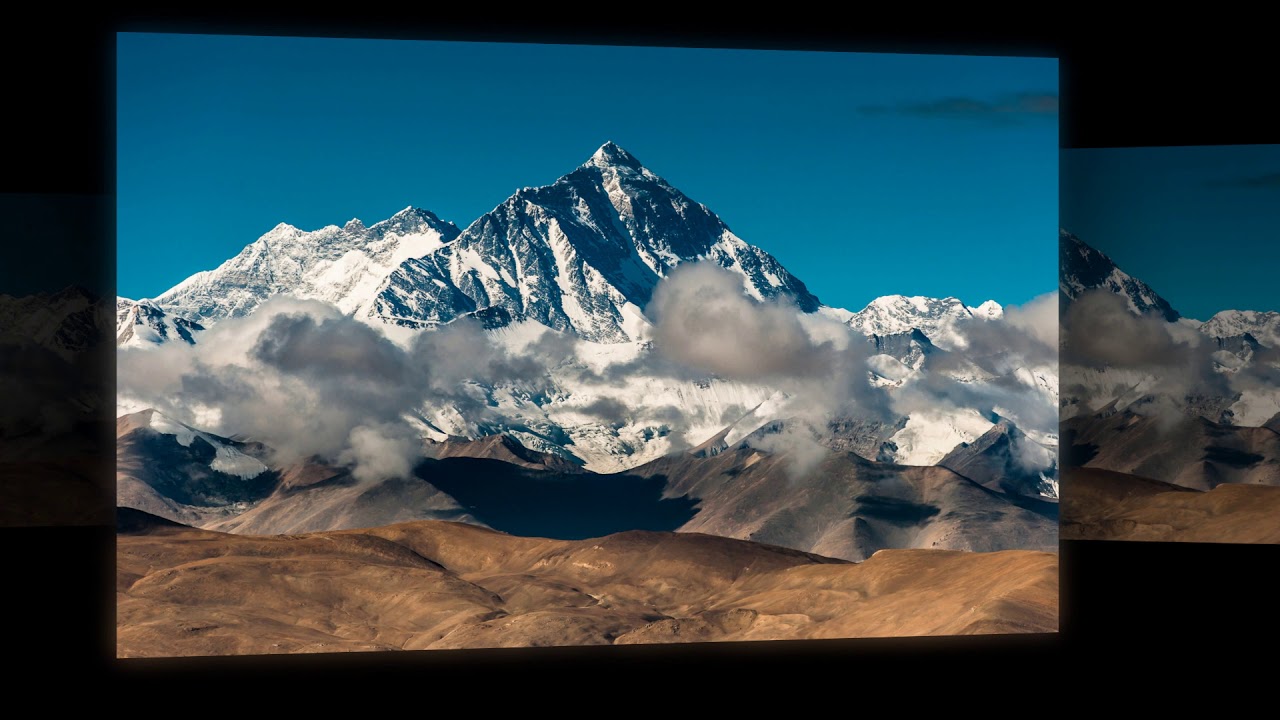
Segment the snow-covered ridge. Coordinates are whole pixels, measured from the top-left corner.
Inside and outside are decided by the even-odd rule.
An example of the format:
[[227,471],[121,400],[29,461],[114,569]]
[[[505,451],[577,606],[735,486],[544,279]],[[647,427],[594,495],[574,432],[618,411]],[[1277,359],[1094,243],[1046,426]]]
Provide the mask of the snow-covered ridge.
[[[1280,313],[1245,310],[1224,310],[1203,322],[1182,316],[1142,281],[1120,270],[1108,257],[1062,229],[1060,293],[1068,303],[1088,289],[1103,289],[1127,298],[1130,312],[1167,319],[1170,335],[1196,346],[1196,339],[1207,336],[1215,371],[1226,377],[1245,376],[1257,360],[1256,347],[1280,348]],[[1076,416],[1112,409],[1121,410],[1154,402],[1219,421],[1242,426],[1260,426],[1280,411],[1280,389],[1263,382],[1246,382],[1229,390],[1224,397],[1188,397],[1181,386],[1167,386],[1161,381],[1168,373],[1160,369],[1118,368],[1099,369],[1070,365],[1063,368],[1068,394],[1063,400],[1061,416],[1064,421]]]
[[149,427],[160,434],[172,435],[178,443],[184,447],[190,446],[197,437],[210,444],[215,450],[215,456],[209,465],[213,470],[247,480],[256,477],[269,469],[258,460],[241,452],[234,447],[213,436],[176,421],[156,411],[151,411]]
[[1172,322],[1179,318],[1178,312],[1146,283],[1121,270],[1110,257],[1090,246],[1066,230],[1060,228],[1060,294],[1067,301],[1074,300],[1086,291],[1093,289],[1104,289],[1124,297],[1134,313],[1160,316]]
[[474,311],[500,306],[514,318],[525,318],[593,342],[625,342],[641,339],[645,325],[642,312],[658,282],[680,263],[710,260],[742,276],[746,294],[761,300],[787,296],[808,313],[818,309],[818,300],[769,253],[738,238],[719,217],[643,166],[634,156],[611,142],[602,146],[588,161],[550,185],[520,189],[498,207],[474,221],[455,240],[425,257],[401,263],[379,288],[373,312],[387,323],[428,328]]
[[[806,321],[846,324],[869,337],[876,349],[870,364],[872,382],[887,391],[929,392],[919,380],[933,371],[925,356],[953,352],[945,373],[974,392],[998,394],[1016,384],[1050,409],[1057,407],[1057,367],[981,367],[965,359],[965,327],[1002,319],[1005,308],[991,300],[972,307],[955,298],[885,296],[857,312],[825,306],[769,253],[742,240],[706,206],[691,200],[614,143],[606,143],[586,162],[548,186],[523,188],[461,231],[428,212],[409,208],[369,228],[358,219],[308,232],[282,222],[217,269],[196,274],[153,301],[120,301],[141,317],[154,309],[169,341],[180,337],[177,318],[209,324],[249,314],[272,295],[286,294],[325,301],[398,339],[473,314],[493,320],[488,336],[498,342],[525,343],[547,331],[564,334],[557,344],[573,343],[575,357],[564,366],[549,370],[546,387],[526,388],[497,383],[473,388],[484,403],[464,410],[448,403],[420,407],[410,423],[425,438],[510,434],[531,449],[575,457],[593,471],[623,471],[681,448],[695,446],[735,423],[731,436],[744,435],[793,411],[794,401],[774,387],[712,378],[680,379],[630,370],[620,378],[608,372],[650,351],[645,308],[657,284],[682,262],[714,262],[741,277],[743,293],[758,300],[786,299],[807,314]],[[1014,408],[941,408],[933,415],[917,413],[894,439],[898,462],[928,462],[991,429],[993,411],[1021,425]],[[1056,431],[1051,428],[1024,427],[1028,434]],[[835,324],[842,340],[851,334]]]
[[224,318],[245,316],[271,296],[287,293],[301,298],[324,300],[357,317],[366,315],[383,280],[396,267],[408,259],[424,256],[458,236],[457,227],[422,209],[408,207],[389,218],[368,228],[356,218],[339,227],[333,224],[310,232],[281,222],[214,270],[198,272],[152,300],[151,304],[173,315],[181,316],[206,326]]
[[1246,310],[1226,310],[1218,313],[1199,326],[1200,331],[1212,337],[1223,338],[1239,337],[1247,333],[1264,346],[1272,348],[1280,348],[1280,312],[1262,312]]
[[117,296],[116,315],[116,343],[118,347],[140,348],[158,345],[173,341],[195,344],[197,337],[205,328],[200,323],[168,313],[154,303],[147,300],[137,301]]
[[917,296],[890,295],[875,299],[864,309],[852,314],[846,323],[865,335],[895,335],[920,330],[937,346],[948,350],[964,346],[963,334],[957,330],[957,324],[972,319],[995,319],[1003,316],[1003,306],[991,299],[971,309],[957,298],[949,297],[939,299]]

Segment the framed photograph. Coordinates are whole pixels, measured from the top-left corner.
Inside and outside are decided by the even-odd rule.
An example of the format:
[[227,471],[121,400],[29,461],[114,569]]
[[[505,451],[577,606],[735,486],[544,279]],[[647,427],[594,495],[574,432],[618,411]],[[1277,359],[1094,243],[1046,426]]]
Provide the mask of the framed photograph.
[[122,33],[117,36],[117,654],[123,658],[1057,632],[1058,624],[1058,143],[1058,62],[1055,58],[176,34]]
[[1240,145],[1085,149],[1065,152],[1061,263],[1064,451],[1063,534],[1069,539],[1228,543],[1280,543],[1280,299],[1271,277],[1280,257],[1274,229],[1279,221],[1280,145]]

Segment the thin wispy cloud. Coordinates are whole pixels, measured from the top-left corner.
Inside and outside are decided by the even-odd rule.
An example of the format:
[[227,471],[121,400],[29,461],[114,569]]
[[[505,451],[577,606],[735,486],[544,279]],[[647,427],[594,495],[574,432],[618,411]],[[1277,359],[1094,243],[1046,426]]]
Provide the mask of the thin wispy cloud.
[[926,118],[947,119],[966,119],[1001,123],[1016,122],[1041,117],[1056,117],[1059,111],[1059,96],[1055,93],[1018,93],[991,99],[959,96],[893,105],[869,105],[858,108],[863,114],[874,115],[894,114]]
[[1206,182],[1209,187],[1243,188],[1271,188],[1280,189],[1280,172],[1234,178],[1225,180],[1213,180]]

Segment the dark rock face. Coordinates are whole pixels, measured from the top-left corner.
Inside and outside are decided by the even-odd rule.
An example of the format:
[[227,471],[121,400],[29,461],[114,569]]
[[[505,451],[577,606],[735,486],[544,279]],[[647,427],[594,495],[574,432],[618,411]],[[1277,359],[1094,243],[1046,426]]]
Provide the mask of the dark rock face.
[[1108,256],[1091,247],[1069,232],[1060,230],[1060,294],[1064,308],[1086,290],[1101,288],[1125,296],[1139,313],[1159,316],[1171,322],[1175,321],[1181,316],[1167,301],[1144,282],[1121,271]]
[[522,189],[492,211],[477,219],[456,239],[425,258],[407,260],[386,280],[375,301],[376,315],[428,325],[442,323],[483,308],[502,308],[515,317],[527,318],[592,341],[611,342],[629,340],[627,312],[637,313],[647,305],[658,282],[680,263],[707,259],[742,275],[748,292],[761,299],[788,297],[807,313],[818,309],[818,299],[771,255],[738,239],[715,214],[639,164],[632,155],[609,142],[586,163],[548,186]]

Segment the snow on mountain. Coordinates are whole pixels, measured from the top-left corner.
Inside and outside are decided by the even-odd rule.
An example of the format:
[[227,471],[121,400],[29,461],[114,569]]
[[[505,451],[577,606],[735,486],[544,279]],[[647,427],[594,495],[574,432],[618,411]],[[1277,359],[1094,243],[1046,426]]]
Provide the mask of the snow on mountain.
[[302,298],[324,300],[357,317],[366,316],[381,285],[389,273],[404,261],[430,253],[457,237],[459,229],[428,211],[410,207],[368,228],[356,218],[339,227],[332,225],[308,232],[282,222],[214,270],[197,273],[154,299],[152,304],[171,314],[185,317],[206,326],[223,318],[246,316],[270,296],[286,293]]
[[[475,386],[474,390],[485,399],[485,411],[464,415],[451,407],[422,408],[423,435],[438,441],[453,436],[475,438],[500,433],[513,436],[530,449],[579,459],[588,470],[605,473],[623,471],[680,449],[695,445],[737,421],[733,434],[735,439],[776,418],[766,412],[781,400],[773,388],[712,378],[685,381],[633,372],[609,379],[606,372],[611,366],[633,362],[653,349],[645,343],[597,343],[582,341],[572,362],[552,369],[545,385],[534,392],[517,385]],[[525,320],[491,331],[490,336],[514,353],[550,330],[535,321]],[[584,376],[583,369],[606,374],[595,380]]]
[[770,254],[741,240],[707,207],[688,198],[611,141],[578,168],[547,186],[522,189],[466,228],[457,239],[426,256],[401,263],[379,289],[373,312],[389,323],[429,327],[479,309],[501,306],[516,318],[526,318],[595,342],[622,342],[640,338],[646,325],[642,312],[658,282],[680,263],[708,259],[741,275],[746,293],[759,300],[788,296],[806,313],[817,310],[818,300]]
[[1230,418],[1233,424],[1246,427],[1261,427],[1280,415],[1280,393],[1273,389],[1269,392],[1264,390],[1248,390],[1241,392],[1239,398],[1229,406]]
[[[282,223],[214,270],[198,273],[151,301],[117,300],[117,337],[134,348],[173,339],[198,342],[200,329],[225,318],[248,315],[270,296],[283,293],[326,301],[382,330],[401,345],[418,332],[468,315],[480,317],[498,342],[525,343],[542,332],[561,332],[578,341],[575,361],[552,371],[545,388],[477,385],[471,389],[484,408],[463,413],[453,406],[423,407],[410,421],[426,439],[508,434],[532,450],[571,456],[598,473],[626,470],[673,451],[697,445],[732,425],[730,443],[779,418],[789,400],[774,388],[709,378],[695,381],[650,377],[638,372],[596,382],[582,368],[600,373],[650,352],[644,309],[657,283],[681,262],[712,261],[740,275],[745,294],[760,300],[787,298],[803,311],[832,318],[864,333],[873,346],[872,381],[894,392],[929,373],[928,357],[966,349],[964,323],[1003,318],[1003,307],[991,300],[971,308],[957,299],[892,296],[876,299],[859,313],[825,306],[770,254],[741,240],[711,210],[685,196],[617,145],[607,142],[585,163],[548,186],[522,189],[461,231],[427,211],[410,208],[368,228],[358,220],[309,232]],[[993,421],[976,410],[963,408],[913,416],[895,437],[897,462],[928,462],[990,430]],[[1052,368],[985,369],[963,358],[952,357],[945,374],[982,392],[984,384],[1024,386],[1057,407],[1057,377]],[[1033,425],[1023,429],[1039,438],[1053,432]],[[138,409],[119,398],[120,408]]]
[[[1194,339],[1202,335],[1208,339],[1215,371],[1228,376],[1237,375],[1251,368],[1260,347],[1280,348],[1280,313],[1233,310],[1221,311],[1205,322],[1183,317],[1147,285],[1117,268],[1109,258],[1063,229],[1060,233],[1062,255],[1060,291],[1068,303],[1087,289],[1102,288],[1127,298],[1130,311],[1162,318],[1170,322],[1170,334],[1194,345]],[[1153,370],[1106,368],[1102,369],[1068,366],[1064,369],[1067,386],[1062,406],[1063,421],[1079,416],[1138,408],[1160,400],[1162,371]],[[1172,398],[1184,411],[1214,421],[1249,427],[1261,426],[1280,409],[1280,390],[1259,382],[1248,382],[1224,397],[1182,397]]]
[[1240,338],[1243,344],[1249,344],[1246,334],[1266,347],[1280,347],[1280,312],[1260,312],[1248,310],[1223,310],[1205,322],[1181,316],[1170,304],[1143,281],[1130,275],[1117,267],[1111,259],[1064,229],[1060,229],[1060,292],[1069,302],[1087,290],[1100,287],[1127,298],[1130,309],[1137,314],[1150,314],[1197,329],[1208,336],[1226,340]]
[[[102,408],[110,402],[112,386],[99,372],[112,349],[110,300],[76,285],[54,292],[41,292],[18,296],[0,294],[0,392],[7,412],[0,414],[0,461],[49,462],[50,473],[23,473],[13,476],[12,497],[46,497],[66,503],[67,513],[42,516],[47,518],[91,517],[99,509],[95,486],[76,480],[73,488],[62,483],[60,477],[79,478],[81,472],[74,467],[83,459],[98,457],[103,449],[94,425]],[[26,521],[19,503],[17,518]]]
[[1138,314],[1147,314],[1160,316],[1171,322],[1179,319],[1179,313],[1171,307],[1169,303],[1144,282],[1123,271],[1105,254],[1095,249],[1064,229],[1060,229],[1060,293],[1064,305],[1090,289],[1103,288],[1126,298],[1131,309]]
[[1019,495],[1038,496],[1056,499],[1057,439],[1055,433],[1051,443],[1046,444],[1022,432],[1014,423],[1002,418],[989,430],[975,441],[959,445],[938,463],[990,489]]
[[1207,321],[1200,325],[1199,329],[1206,334],[1218,338],[1231,338],[1249,335],[1262,345],[1271,348],[1280,348],[1280,312],[1266,312],[1231,310],[1225,310],[1216,314]]
[[950,408],[941,406],[934,409],[918,412],[909,417],[904,427],[891,437],[890,441],[896,448],[894,458],[897,463],[908,465],[935,465],[962,443],[971,443],[989,431],[996,423],[972,408]]
[[36,345],[56,353],[65,360],[71,360],[97,344],[107,337],[108,312],[102,302],[83,288],[72,286],[53,293],[40,293],[22,296],[0,295],[0,342],[12,343],[20,346]]
[[918,296],[888,295],[875,299],[862,310],[851,315],[845,323],[866,335],[884,336],[905,334],[915,330],[922,331],[934,345],[947,350],[965,347],[965,341],[956,324],[972,319],[995,319],[1003,316],[1003,307],[991,299],[972,309],[955,297],[937,299]]
[[155,411],[150,411],[147,426],[161,435],[172,435],[180,446],[189,447],[197,437],[210,444],[216,452],[210,463],[210,469],[247,480],[254,478],[267,470],[266,466],[259,460],[240,451],[232,444],[210,434],[197,430]]
[[195,344],[197,335],[205,329],[203,325],[180,316],[171,315],[148,300],[137,301],[117,296],[116,315],[116,343],[118,347],[143,347],[162,344],[171,340],[176,340],[190,344]]
[[[939,401],[932,407],[911,412],[902,427],[889,438],[890,455],[896,463],[911,465],[934,465],[961,443],[973,443],[1004,418],[1006,422],[1011,422],[1036,443],[1055,452],[1058,445],[1056,422],[1050,426],[1044,424],[1044,416],[1059,406],[1058,376],[1054,367],[1019,367],[1006,374],[997,375],[987,372],[981,377],[966,377],[959,380],[976,397],[988,396],[988,391],[1013,389],[1018,400],[1013,406],[998,401],[983,409]],[[900,364],[898,380],[880,383],[890,388],[891,393],[911,392],[915,383],[929,383],[929,368],[912,369]],[[874,372],[885,378],[886,356],[872,356]],[[1040,467],[1047,468],[1053,457],[1046,455]],[[989,397],[1002,398],[1001,392],[989,392]]]
[[1059,377],[1055,368],[1042,367],[1030,368],[1021,367],[1014,370],[1012,377],[1022,384],[1052,398],[1054,406],[1058,405],[1059,387]]

